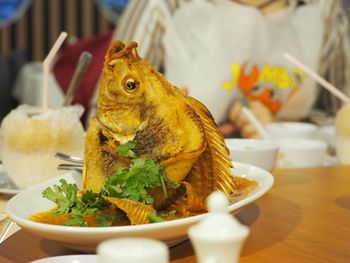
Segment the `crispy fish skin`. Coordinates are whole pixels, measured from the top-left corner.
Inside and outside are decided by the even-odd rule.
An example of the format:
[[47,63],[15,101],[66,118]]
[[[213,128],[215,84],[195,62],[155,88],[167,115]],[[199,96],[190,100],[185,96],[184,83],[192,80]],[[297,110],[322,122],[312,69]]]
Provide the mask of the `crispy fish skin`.
[[[130,140],[136,139],[139,144],[135,151],[140,157],[156,160],[165,168],[167,176],[172,181],[179,182],[183,180],[206,147],[205,132],[200,119],[195,112],[186,102],[183,95],[179,96],[177,89],[167,82],[164,77],[154,69],[144,60],[139,57],[136,51],[137,44],[132,42],[126,46],[118,40],[110,48],[106,57],[99,90],[98,111],[96,118],[92,119],[86,138],[85,164],[83,174],[83,183],[85,188],[98,192],[107,177],[113,174],[122,157],[117,154],[115,150],[118,145],[123,144]],[[129,90],[127,86],[128,81],[134,83],[135,89]]]
[[[167,199],[156,202],[159,206],[173,202],[172,206],[187,215],[206,211],[205,199],[212,191],[217,190],[223,191],[228,197],[234,193],[235,181],[230,169],[232,165],[223,137],[214,121],[212,116],[206,107],[195,99],[185,95],[177,88],[168,83],[164,76],[158,72],[137,54],[137,42],[132,42],[126,45],[119,41],[115,41],[110,47],[106,56],[99,90],[98,111],[97,116],[92,119],[86,137],[85,160],[83,174],[83,188],[99,192],[108,176],[112,175],[118,166],[128,167],[128,159],[118,154],[115,148],[133,139],[137,141],[135,152],[139,157],[156,160],[165,169],[166,175],[172,181],[181,183],[186,195],[175,200],[176,193]],[[149,205],[145,211],[138,213],[142,218],[129,218],[131,222],[146,222],[145,214],[149,209]],[[124,207],[129,215],[135,214],[132,210],[134,206],[129,205]],[[118,200],[113,203],[117,205],[122,201]],[[142,210],[143,205],[137,208]]]

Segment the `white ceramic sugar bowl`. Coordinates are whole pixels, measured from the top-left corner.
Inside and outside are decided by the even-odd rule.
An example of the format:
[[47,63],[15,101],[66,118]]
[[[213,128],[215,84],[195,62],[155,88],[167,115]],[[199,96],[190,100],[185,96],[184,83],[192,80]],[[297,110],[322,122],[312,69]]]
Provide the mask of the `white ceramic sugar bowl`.
[[100,244],[97,248],[97,252],[99,259],[98,263],[116,263],[114,262],[123,263],[155,263],[153,262],[162,263],[169,263],[169,252],[167,246],[163,242],[151,239],[145,238],[134,238],[118,238],[105,241]]
[[240,252],[244,242],[249,234],[249,228],[241,224],[227,212],[228,200],[223,192],[213,192],[208,198],[207,202],[209,213],[203,220],[189,229],[188,233],[196,254],[197,259],[199,263],[235,263],[239,261]]

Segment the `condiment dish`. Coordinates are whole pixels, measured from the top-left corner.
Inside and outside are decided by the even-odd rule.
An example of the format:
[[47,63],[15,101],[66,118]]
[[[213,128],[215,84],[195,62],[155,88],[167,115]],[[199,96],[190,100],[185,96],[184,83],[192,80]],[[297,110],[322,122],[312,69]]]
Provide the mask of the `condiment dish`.
[[275,123],[271,123],[266,125],[265,127],[270,136],[274,139],[291,138],[299,138],[310,139],[314,138],[317,134],[318,129],[316,125],[310,123],[300,122],[277,122]]
[[264,169],[270,172],[274,169],[276,163],[279,147],[277,143],[271,140],[245,139],[225,139],[225,142],[230,152],[230,156],[233,162],[237,162],[236,161],[250,164]]

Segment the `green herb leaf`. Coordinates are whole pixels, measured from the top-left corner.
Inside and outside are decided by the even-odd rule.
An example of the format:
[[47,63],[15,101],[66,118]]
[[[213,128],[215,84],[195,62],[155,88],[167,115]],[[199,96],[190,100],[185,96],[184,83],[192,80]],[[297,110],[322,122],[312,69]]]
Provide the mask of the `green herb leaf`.
[[[96,211],[102,211],[108,208],[110,204],[108,201],[104,200],[102,196],[106,195],[111,197],[126,198],[139,202],[150,204],[154,202],[153,198],[146,190],[157,187],[161,187],[166,198],[167,196],[167,186],[174,188],[180,187],[178,183],[173,182],[166,177],[164,168],[152,160],[140,158],[138,158],[133,150],[137,146],[136,141],[130,141],[125,144],[120,146],[116,149],[118,153],[130,159],[130,166],[128,170],[118,167],[113,175],[107,178],[99,194],[88,190],[80,197],[77,196],[78,188],[76,184],[68,184],[64,179],[60,180],[61,185],[54,185],[53,188],[48,188],[43,191],[42,195],[58,205],[53,213],[67,214],[72,213],[72,218],[65,225],[72,225],[87,226],[87,221],[86,223],[83,216],[96,213]],[[112,216],[114,215],[97,214],[95,219],[98,225],[105,226],[112,224],[117,219]],[[159,222],[164,219],[156,215],[150,215],[150,221]]]
[[71,219],[66,222],[65,223],[66,226],[81,226],[86,227],[88,226],[87,223],[82,215],[78,214],[73,214]]
[[91,204],[95,202],[97,197],[98,199],[100,196],[99,194],[95,193],[90,190],[86,190],[88,191],[85,191],[83,195],[81,196],[81,200],[86,204]]
[[176,214],[176,210],[171,210],[171,211],[158,214],[162,217],[166,217],[168,216],[175,215]]
[[119,215],[107,214],[96,214],[94,217],[96,221],[97,225],[97,226],[104,227],[108,226],[112,226],[113,222],[118,221],[116,220],[120,220],[126,217],[122,214]]
[[174,188],[178,187],[178,185],[170,180],[166,177],[164,168],[152,160],[140,158],[135,158],[130,160],[130,166],[128,172],[119,166],[115,173],[107,179],[101,192],[103,194],[111,197],[126,198],[139,202],[150,204],[154,201],[151,195],[146,190],[150,188],[161,187],[166,198],[167,194],[166,184]]
[[110,204],[109,202],[103,199],[101,193],[95,193],[90,190],[85,191],[83,195],[80,197],[77,196],[78,188],[76,184],[68,184],[64,179],[60,180],[61,185],[54,185],[53,188],[47,188],[42,192],[43,197],[47,198],[51,200],[57,204],[57,206],[53,213],[64,214],[71,214],[72,218],[65,223],[65,225],[72,226],[87,226],[87,222],[85,221],[84,216],[91,214],[93,214],[97,211],[102,211],[108,208]]
[[109,204],[109,202],[102,198],[102,197],[101,193],[95,193],[90,190],[88,190],[84,192],[84,193],[81,197],[81,202],[82,204],[80,210],[84,215],[91,214],[98,210],[103,210],[108,208]]
[[65,179],[60,179],[61,186],[55,185],[54,184],[53,189],[49,187],[45,189],[42,193],[42,196],[56,203],[57,205],[55,212],[59,214],[66,214],[70,212],[71,212],[72,207],[77,203],[77,199],[76,195],[78,190],[78,188],[76,184],[68,184]]
[[168,186],[169,185],[171,188],[176,189],[181,185],[179,183],[171,181],[169,178],[164,175],[164,180]]
[[153,213],[149,213],[148,216],[149,221],[152,223],[162,222],[166,221],[165,219]]
[[127,198],[136,201],[146,203],[153,203],[153,197],[147,193],[146,189],[156,187],[162,186],[162,182],[160,177],[164,172],[161,166],[157,164],[152,160],[139,158],[131,160],[129,170],[125,171],[119,167],[116,172],[106,180],[103,188],[103,192],[112,197]]
[[130,141],[126,143],[117,147],[117,152],[123,156],[129,158],[135,158],[137,157],[134,151],[132,150],[136,148],[137,142],[135,141]]

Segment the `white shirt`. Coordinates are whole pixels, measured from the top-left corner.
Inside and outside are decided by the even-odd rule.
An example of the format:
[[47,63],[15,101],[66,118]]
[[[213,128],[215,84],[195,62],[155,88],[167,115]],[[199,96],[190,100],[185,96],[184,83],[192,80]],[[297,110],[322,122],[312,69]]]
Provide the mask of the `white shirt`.
[[307,116],[316,98],[316,85],[301,70],[296,68],[283,58],[283,53],[288,52],[313,69],[317,70],[319,50],[323,31],[320,6],[316,5],[309,5],[297,8],[293,5],[284,10],[272,15],[264,16],[256,9],[225,0],[218,0],[213,3],[198,0],[181,6],[173,16],[168,19],[165,25],[165,34],[163,40],[163,46],[165,50],[165,62],[166,76],[170,82],[180,87],[185,86],[189,87],[191,95],[206,105],[209,109],[218,123],[225,120],[230,105],[239,93],[244,94],[249,99],[256,99],[261,101],[273,112],[279,117],[286,119],[297,119]]

